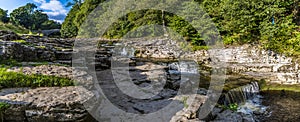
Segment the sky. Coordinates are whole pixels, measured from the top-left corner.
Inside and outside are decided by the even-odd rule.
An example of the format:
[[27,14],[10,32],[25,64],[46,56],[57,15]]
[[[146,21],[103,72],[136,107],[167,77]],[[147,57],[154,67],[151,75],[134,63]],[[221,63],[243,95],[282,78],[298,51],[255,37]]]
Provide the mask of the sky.
[[53,20],[60,22],[64,22],[63,21],[71,7],[67,8],[65,6],[69,1],[72,2],[72,0],[0,0],[0,8],[5,9],[3,10],[8,10],[8,13],[12,12],[13,10],[25,5],[28,3],[32,3],[36,4],[39,10],[43,10],[49,17],[52,21]]

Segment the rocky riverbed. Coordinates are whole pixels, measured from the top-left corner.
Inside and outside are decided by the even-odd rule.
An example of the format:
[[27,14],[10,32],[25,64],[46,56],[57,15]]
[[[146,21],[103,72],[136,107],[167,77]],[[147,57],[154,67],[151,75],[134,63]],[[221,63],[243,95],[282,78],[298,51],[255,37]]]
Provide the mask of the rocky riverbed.
[[[233,99],[240,99],[238,94],[246,94],[250,93],[239,89],[248,87],[250,83],[264,79],[267,83],[288,84],[292,85],[300,83],[300,74],[299,65],[290,58],[271,51],[264,50],[254,45],[244,45],[236,47],[228,47],[220,49],[216,49],[195,51],[182,51],[174,41],[169,39],[155,39],[147,41],[142,41],[136,40],[124,42],[120,42],[116,41],[102,44],[95,52],[94,57],[87,57],[94,60],[81,70],[57,64],[72,64],[72,55],[77,52],[72,49],[75,39],[55,39],[32,36],[19,36],[13,33],[9,32],[0,31],[0,55],[2,59],[14,59],[24,63],[34,61],[47,61],[49,65],[31,66],[29,65],[10,67],[8,71],[19,72],[30,74],[53,75],[59,77],[64,77],[76,80],[77,86],[61,87],[29,88],[16,88],[2,89],[0,93],[0,101],[11,104],[2,117],[6,121],[96,121],[97,116],[90,112],[88,104],[99,97],[94,84],[97,84],[109,94],[105,94],[117,107],[128,112],[139,114],[145,114],[164,107],[171,100],[176,101],[180,110],[170,113],[171,117],[166,118],[171,121],[261,121],[295,121],[299,120],[297,112],[299,98],[290,97],[277,97],[279,93],[273,94],[262,94],[264,97],[249,97],[250,101],[245,98],[245,104],[242,102],[237,112],[220,106],[214,108],[212,112],[205,119],[199,119],[199,108],[208,100],[207,95],[211,77],[210,76],[213,63],[218,62],[225,62],[227,71],[227,77],[226,84],[232,84],[225,91],[234,96]],[[111,81],[115,80],[111,70],[121,73],[124,69],[128,71],[131,83],[123,84],[118,84],[122,86],[131,85],[136,87],[127,86],[122,90],[129,91],[139,87],[145,90],[164,88],[160,93],[152,91],[152,95],[159,94],[152,98],[148,96],[138,95],[128,92],[126,96],[120,96],[117,91],[118,86],[114,85]],[[201,80],[198,90],[193,94],[186,94],[178,95],[177,91],[182,86],[181,73],[199,73],[197,77]],[[126,67],[114,67],[117,66],[123,66],[124,62],[117,65],[111,64],[113,57],[118,55],[131,57],[126,62]],[[85,68],[94,66],[97,76],[98,81],[97,83]],[[198,63],[196,68],[188,68],[188,64],[183,61],[178,59],[187,59]],[[128,97],[128,94],[140,97],[146,97],[148,101]],[[238,88],[238,92],[229,92],[233,88]],[[185,98],[194,96],[194,102]],[[286,112],[280,112],[282,108],[286,108]],[[269,109],[260,110],[259,108],[269,107]],[[214,62],[209,55],[214,55]],[[90,105],[99,105],[96,102]],[[102,112],[101,109],[93,109]],[[222,99],[219,103],[224,103]],[[188,78],[187,81],[193,81]]]

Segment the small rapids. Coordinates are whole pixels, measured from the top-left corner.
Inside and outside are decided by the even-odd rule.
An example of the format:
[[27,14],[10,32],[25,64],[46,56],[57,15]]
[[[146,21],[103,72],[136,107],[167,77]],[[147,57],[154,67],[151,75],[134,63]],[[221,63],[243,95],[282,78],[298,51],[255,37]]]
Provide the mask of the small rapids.
[[263,97],[259,94],[260,89],[258,83],[256,82],[252,82],[252,83],[230,90],[229,92],[225,94],[225,99],[224,104],[227,105],[237,103],[239,104],[239,107],[237,108],[237,112],[240,113],[244,114],[248,116],[253,120],[250,121],[255,121],[254,116],[257,115],[261,115],[266,114],[268,107],[263,105],[262,106],[262,101]]

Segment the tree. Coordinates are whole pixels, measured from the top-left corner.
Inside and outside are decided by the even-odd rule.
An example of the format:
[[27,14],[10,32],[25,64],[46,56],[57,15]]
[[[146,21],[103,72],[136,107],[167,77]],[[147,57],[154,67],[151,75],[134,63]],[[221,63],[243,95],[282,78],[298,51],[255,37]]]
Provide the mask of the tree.
[[76,16],[76,13],[80,11],[80,6],[76,4],[77,5],[74,5],[68,14],[64,21],[62,25],[61,32],[62,37],[66,37],[70,38],[71,37],[75,37],[77,35],[78,31],[78,27],[74,24],[74,20]]
[[9,11],[5,10],[4,10],[0,8],[0,21],[5,22],[3,23],[7,23],[9,20],[9,18],[7,16],[7,12]]
[[14,24],[24,26],[24,27],[29,29],[33,29],[34,21],[35,21],[33,16],[34,12],[34,10],[38,7],[35,4],[31,3],[27,3],[26,5],[18,8],[12,11],[12,13],[10,15],[11,22]]
[[47,22],[49,20],[49,16],[48,18],[47,14],[41,12],[44,12],[40,10],[36,10],[33,14],[32,16],[34,21],[32,29],[37,30],[42,28],[42,23]]
[[53,20],[48,20],[46,21],[41,24],[41,28],[39,28],[43,30],[56,29],[60,29],[61,28],[61,24]]

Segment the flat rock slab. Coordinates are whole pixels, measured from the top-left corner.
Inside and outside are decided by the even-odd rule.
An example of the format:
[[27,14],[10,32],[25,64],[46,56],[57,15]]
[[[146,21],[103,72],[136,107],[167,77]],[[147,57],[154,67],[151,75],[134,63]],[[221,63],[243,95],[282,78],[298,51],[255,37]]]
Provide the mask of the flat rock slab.
[[10,108],[6,110],[4,118],[5,121],[37,121],[35,122],[42,121],[88,121],[93,118],[91,118],[88,113],[85,109],[83,105],[84,102],[93,96],[93,94],[85,89],[81,87],[70,86],[72,87],[46,87],[33,89],[27,88],[19,88],[5,89],[1,90],[0,95],[0,101],[5,102],[11,104]]

